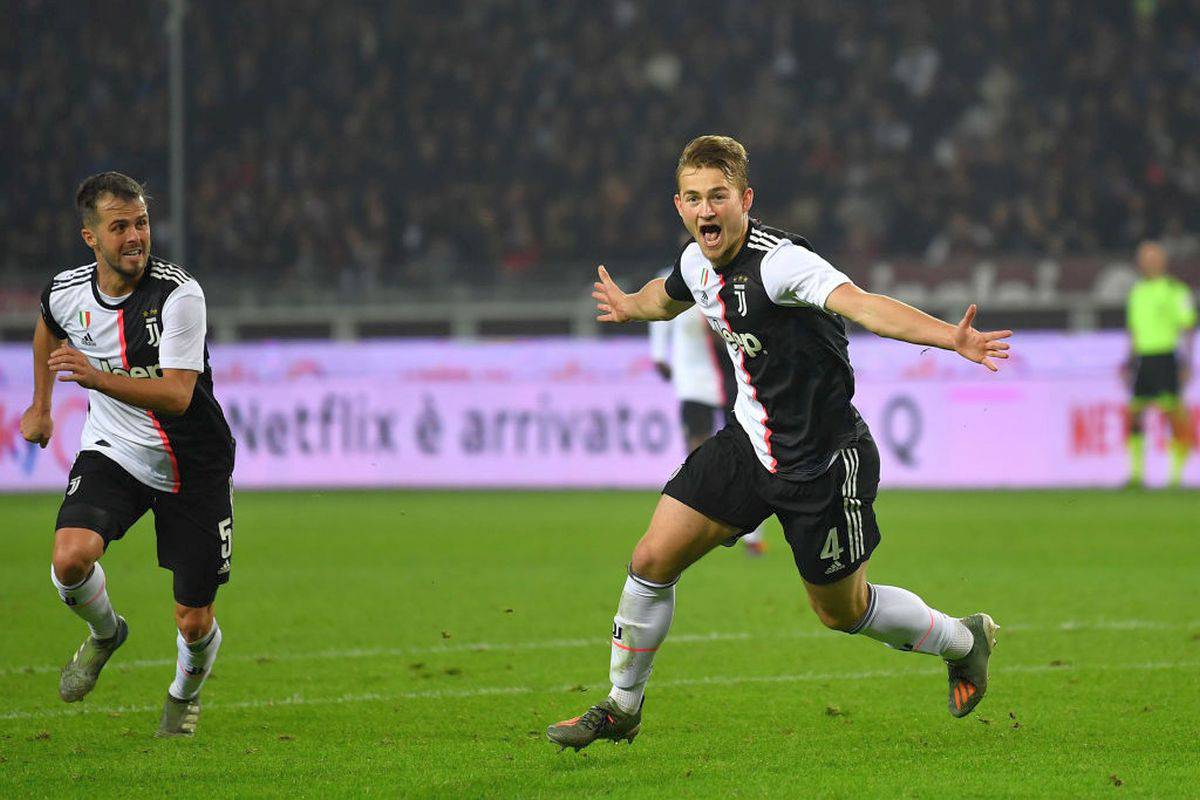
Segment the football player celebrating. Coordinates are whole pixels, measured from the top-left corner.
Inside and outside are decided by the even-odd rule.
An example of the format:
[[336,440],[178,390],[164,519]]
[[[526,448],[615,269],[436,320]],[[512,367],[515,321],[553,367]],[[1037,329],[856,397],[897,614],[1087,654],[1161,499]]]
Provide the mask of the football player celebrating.
[[879,456],[867,426],[853,406],[854,376],[849,360],[844,318],[884,337],[950,350],[993,371],[1007,355],[1009,331],[982,333],[971,326],[977,310],[973,304],[955,326],[891,298],[866,292],[813,251],[804,238],[764,225],[748,216],[755,196],[748,184],[748,157],[742,144],[726,136],[701,136],[688,144],[677,163],[675,206],[692,240],[681,251],[668,278],[652,280],[636,293],[624,293],[601,266],[594,292],[602,322],[670,319],[696,304],[724,340],[738,380],[735,420],[693,452],[666,485],[646,532],[634,549],[612,629],[609,696],[579,716],[548,727],[548,739],[563,747],[583,748],[597,739],[632,740],[640,730],[644,693],[656,652],[666,638],[674,612],[676,584],[683,571],[715,546],[759,525],[771,513],[779,518],[814,612],[828,628],[873,638],[895,649],[933,654],[945,659],[949,672],[949,712],[958,718],[969,714],[984,696],[997,625],[984,613],[958,618],[940,612],[906,589],[867,582],[867,561],[881,538],[873,508],[879,477]]

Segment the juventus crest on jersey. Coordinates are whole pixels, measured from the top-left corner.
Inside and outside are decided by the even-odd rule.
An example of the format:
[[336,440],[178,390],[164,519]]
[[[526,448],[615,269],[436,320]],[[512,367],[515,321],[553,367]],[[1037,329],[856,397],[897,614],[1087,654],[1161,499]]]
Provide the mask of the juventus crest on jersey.
[[714,330],[723,337],[738,380],[735,416],[751,440],[761,464],[772,473],[803,481],[824,473],[839,450],[854,442],[861,419],[851,404],[855,384],[848,353],[844,321],[823,307],[831,291],[851,279],[817,255],[803,237],[765,226],[751,219],[745,243],[730,263],[717,270],[692,241],[681,252],[664,288],[673,299],[697,304]]
[[190,406],[183,415],[171,417],[133,406],[89,389],[89,408],[81,439],[81,449],[102,452],[144,484],[163,491],[178,492],[185,486],[227,480],[232,472],[234,445],[231,432],[215,397],[206,343],[204,297],[198,283],[182,267],[151,257],[145,273],[132,293],[123,298],[104,298],[96,283],[96,263],[59,273],[43,290],[40,311],[49,330],[85,355],[96,369],[136,379],[161,379],[163,369],[187,369],[199,372]]

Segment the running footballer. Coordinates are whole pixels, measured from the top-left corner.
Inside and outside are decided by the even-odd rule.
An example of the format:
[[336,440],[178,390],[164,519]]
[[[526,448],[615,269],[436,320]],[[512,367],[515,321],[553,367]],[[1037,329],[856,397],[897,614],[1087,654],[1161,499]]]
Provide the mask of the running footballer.
[[233,522],[231,477],[234,463],[234,440],[214,393],[206,343],[206,301],[197,281],[183,268],[152,256],[149,214],[144,189],[127,175],[108,171],[86,179],[76,192],[82,237],[96,259],[92,263],[58,273],[44,289],[33,341],[35,388],[32,402],[19,425],[23,438],[45,447],[53,434],[51,402],[55,380],[74,382],[88,389],[88,410],[81,443],[56,520],[51,578],[63,602],[89,626],[89,635],[61,671],[59,694],[66,703],[82,700],[93,688],[104,665],[129,636],[129,624],[113,610],[101,557],[147,510],[154,514],[159,565],[173,572],[174,617],[177,629],[177,667],[165,699],[158,736],[192,736],[200,710],[199,694],[223,639],[213,613],[216,590],[230,578]]
[[674,612],[676,583],[685,569],[715,547],[756,528],[771,513],[779,518],[813,610],[828,628],[870,637],[898,650],[929,653],[944,658],[949,670],[949,712],[958,718],[969,714],[984,696],[997,626],[986,613],[955,618],[932,608],[910,590],[867,582],[867,562],[881,538],[873,507],[879,480],[879,455],[869,429],[852,404],[854,385],[844,320],[848,319],[883,337],[952,350],[992,371],[1007,354],[1010,331],[980,332],[972,327],[975,306],[954,326],[893,299],[864,291],[814,251],[805,239],[749,218],[754,194],[748,183],[748,159],[744,146],[727,136],[702,136],[687,144],[677,164],[675,206],[692,240],[680,251],[671,274],[627,295],[601,266],[594,292],[601,322],[670,319],[696,304],[723,340],[737,376],[736,420],[696,449],[667,483],[646,532],[633,551],[612,629],[609,696],[578,716],[548,727],[550,741],[577,750],[598,739],[632,740],[640,730],[645,689],[656,651],[666,638]]

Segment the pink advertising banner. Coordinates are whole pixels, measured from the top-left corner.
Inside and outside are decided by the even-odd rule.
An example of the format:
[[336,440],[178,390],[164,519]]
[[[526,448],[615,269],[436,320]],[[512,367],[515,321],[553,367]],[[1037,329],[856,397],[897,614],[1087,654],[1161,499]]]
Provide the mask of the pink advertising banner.
[[[213,346],[212,356],[218,396],[238,442],[235,482],[242,488],[333,487],[659,487],[684,456],[677,402],[652,368],[644,341],[547,339],[496,343],[417,342],[309,343]],[[996,376],[951,355],[863,336],[851,343],[858,384],[855,402],[871,426],[880,448],[884,485],[916,487],[1049,487],[1119,485],[1128,473],[1124,447],[1126,393],[1118,372],[1126,347],[1120,334],[1025,334],[1015,343],[1018,355]],[[55,398],[56,436],[45,451],[24,442],[17,431],[20,414],[30,400],[31,370],[28,347],[0,346],[0,491],[52,490],[64,486],[86,411],[86,395],[71,385],[59,385]],[[1148,416],[1148,478],[1161,483],[1165,474],[1166,427],[1159,415]],[[1194,426],[1200,423],[1200,395],[1193,383],[1189,396]],[[1200,459],[1193,459],[1186,473],[1188,485],[1200,486]]]

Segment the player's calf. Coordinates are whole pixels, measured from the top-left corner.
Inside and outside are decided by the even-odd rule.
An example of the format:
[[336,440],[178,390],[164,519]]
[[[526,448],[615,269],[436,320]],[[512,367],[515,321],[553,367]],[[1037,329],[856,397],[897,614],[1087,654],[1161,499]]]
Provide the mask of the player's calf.
[[175,678],[168,693],[176,700],[184,701],[196,698],[209,674],[217,656],[222,640],[221,630],[214,618],[211,628],[199,639],[189,642],[182,631],[177,635],[177,665]]
[[988,681],[988,665],[998,627],[988,615],[980,613],[960,619],[953,618],[925,604],[917,595],[902,588],[868,584],[870,589],[868,607],[859,623],[847,632],[866,635],[899,650],[939,655],[946,661],[949,672],[949,711],[956,717],[966,716],[976,707],[986,693]]
[[[69,609],[87,623],[93,637],[99,640],[111,639],[117,632],[117,618],[108,596],[106,574],[99,561],[90,565],[90,569],[81,576],[79,570],[59,570],[59,566],[52,566],[51,578],[60,598]],[[78,579],[72,582],[61,580],[60,575],[65,574]]]

